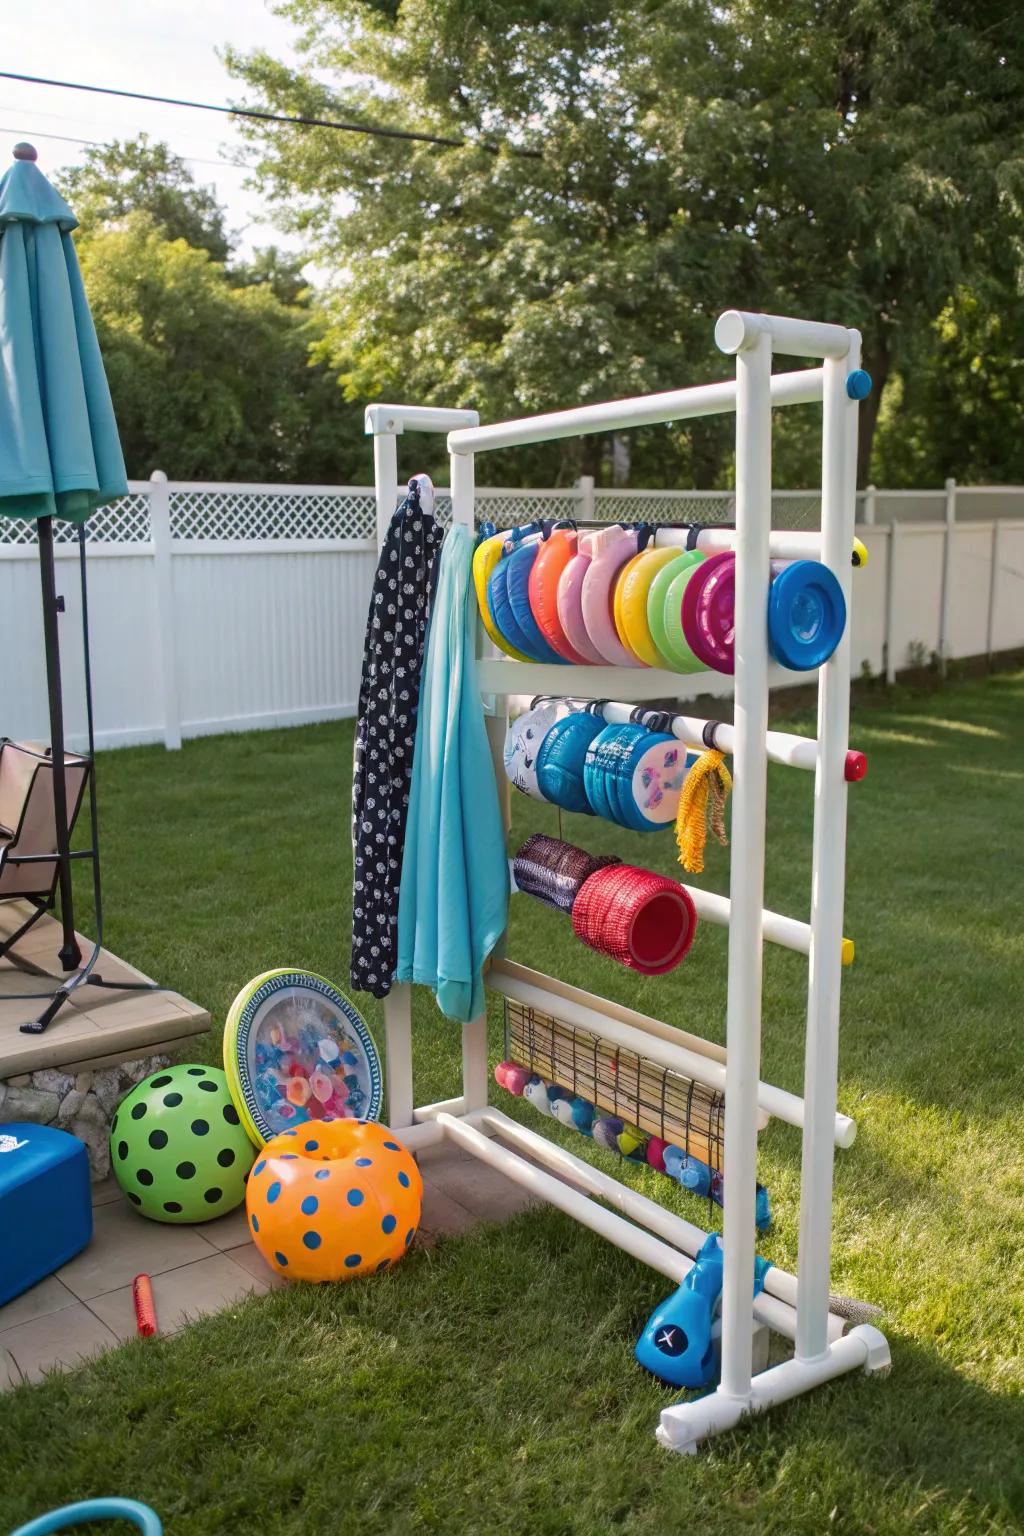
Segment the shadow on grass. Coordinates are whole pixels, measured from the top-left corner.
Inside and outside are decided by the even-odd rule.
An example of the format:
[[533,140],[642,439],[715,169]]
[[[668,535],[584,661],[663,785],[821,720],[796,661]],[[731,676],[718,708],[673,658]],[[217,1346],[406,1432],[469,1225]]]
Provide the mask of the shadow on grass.
[[696,1458],[671,1457],[653,1441],[658,1413],[674,1396],[635,1366],[631,1346],[666,1282],[557,1214],[545,1209],[413,1255],[388,1279],[271,1294],[199,1323],[175,1339],[128,1346],[65,1377],[14,1393],[0,1419],[0,1453],[5,1470],[0,1516],[13,1523],[52,1504],[115,1490],[145,1499],[161,1512],[170,1536],[254,1529],[281,1536],[460,1531],[550,1536],[671,1536],[674,1532],[726,1536],[741,1530],[794,1533],[1010,1532],[1024,1508],[1020,1455],[1024,1406],[967,1380],[922,1346],[896,1338],[890,1378],[849,1376],[716,1440]]

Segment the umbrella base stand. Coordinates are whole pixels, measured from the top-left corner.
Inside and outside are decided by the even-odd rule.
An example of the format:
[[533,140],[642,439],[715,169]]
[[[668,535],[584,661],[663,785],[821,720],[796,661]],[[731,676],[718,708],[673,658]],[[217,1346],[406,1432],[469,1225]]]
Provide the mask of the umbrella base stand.
[[42,1035],[69,1000],[78,984],[125,992],[152,992],[165,990],[156,983],[144,983],[108,982],[99,975],[83,969],[55,992],[38,1019],[19,1026],[19,1032],[28,1035]]
[[0,952],[24,975],[56,982],[52,993],[43,991],[19,993],[0,988],[0,1002],[37,1001],[47,1005],[36,1019],[19,1025],[19,1032],[28,1035],[40,1035],[45,1031],[81,986],[113,992],[165,992],[165,988],[158,983],[148,980],[108,979],[94,968],[101,955],[100,941],[94,942],[88,960],[62,981],[43,969],[35,960],[19,959],[13,946],[22,935],[38,921],[44,919],[56,927],[56,921],[46,907],[38,908],[33,904],[29,918],[0,945]]

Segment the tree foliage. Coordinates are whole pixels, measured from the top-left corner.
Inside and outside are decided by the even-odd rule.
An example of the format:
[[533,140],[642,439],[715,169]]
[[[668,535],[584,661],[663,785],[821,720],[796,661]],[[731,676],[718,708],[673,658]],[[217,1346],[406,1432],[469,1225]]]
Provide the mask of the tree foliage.
[[321,353],[326,324],[302,273],[302,259],[271,247],[225,267],[228,246],[223,212],[208,189],[195,184],[183,160],[146,138],[90,150],[84,162],[67,173],[61,185],[81,222],[76,239],[86,287],[103,351],[129,474],[142,479],[159,466],[175,478],[309,482],[366,481],[368,463],[360,410],[345,401],[335,372]]
[[205,250],[216,260],[226,262],[233,245],[213,189],[197,184],[184,159],[173,153],[166,143],[152,141],[144,132],[135,139],[87,146],[80,162],[66,171],[58,183],[84,229],[117,224],[133,212],[147,212],[171,240],[181,239],[193,247]]
[[269,284],[234,286],[207,252],[168,238],[148,213],[129,214],[117,227],[96,232],[78,243],[84,278],[103,353],[130,475],[145,476],[159,466],[176,478],[323,482],[365,475],[365,450],[358,436],[357,412],[345,405],[331,373],[310,363],[310,351],[319,340],[323,322],[314,311],[282,303]]
[[[300,26],[303,67],[293,71],[265,54],[231,55],[230,64],[264,106],[464,137],[465,148],[444,148],[287,125],[249,125],[262,153],[259,180],[285,226],[303,233],[331,282],[324,350],[341,372],[349,398],[392,397],[477,406],[486,418],[677,385],[726,373],[710,342],[715,314],[732,304],[828,318],[860,327],[877,390],[863,416],[862,477],[868,472],[877,407],[902,369],[941,364],[943,349],[928,342],[955,295],[971,285],[994,243],[1010,245],[1019,226],[1022,181],[1019,28],[996,0],[727,0],[290,0],[281,8]],[[729,472],[729,427],[714,422],[637,434],[632,477],[640,483],[720,483]],[[518,473],[567,476],[598,467],[607,446],[584,440],[515,458]],[[779,432],[776,479],[815,481],[815,432],[793,420]],[[499,457],[487,470],[508,477]]]

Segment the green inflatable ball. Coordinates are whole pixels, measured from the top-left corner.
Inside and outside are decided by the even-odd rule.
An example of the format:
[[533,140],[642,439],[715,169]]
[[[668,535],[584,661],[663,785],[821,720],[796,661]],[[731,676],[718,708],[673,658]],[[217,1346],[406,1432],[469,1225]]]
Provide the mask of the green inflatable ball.
[[242,1204],[248,1175],[256,1155],[229,1094],[223,1069],[195,1064],[182,1064],[164,1070],[138,1084],[119,1105],[111,1126],[111,1165],[121,1189],[140,1214],[163,1223],[196,1223],[222,1216]]

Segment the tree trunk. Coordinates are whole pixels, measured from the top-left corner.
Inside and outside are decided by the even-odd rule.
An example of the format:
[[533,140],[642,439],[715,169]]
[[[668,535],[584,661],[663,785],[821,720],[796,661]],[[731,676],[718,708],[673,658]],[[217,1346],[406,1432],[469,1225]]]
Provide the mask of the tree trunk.
[[872,377],[872,389],[866,400],[861,403],[859,414],[858,452],[857,461],[857,486],[862,488],[871,482],[870,467],[873,443],[882,397],[888,378],[891,366],[889,336],[881,327],[876,334],[865,342],[862,365]]
[[630,438],[627,433],[614,433],[611,440],[612,468],[612,483],[615,488],[628,487],[630,480],[631,454]]
[[579,461],[580,473],[591,476],[595,479],[595,483],[600,483],[603,442],[603,438],[598,434],[587,434],[579,439]]

